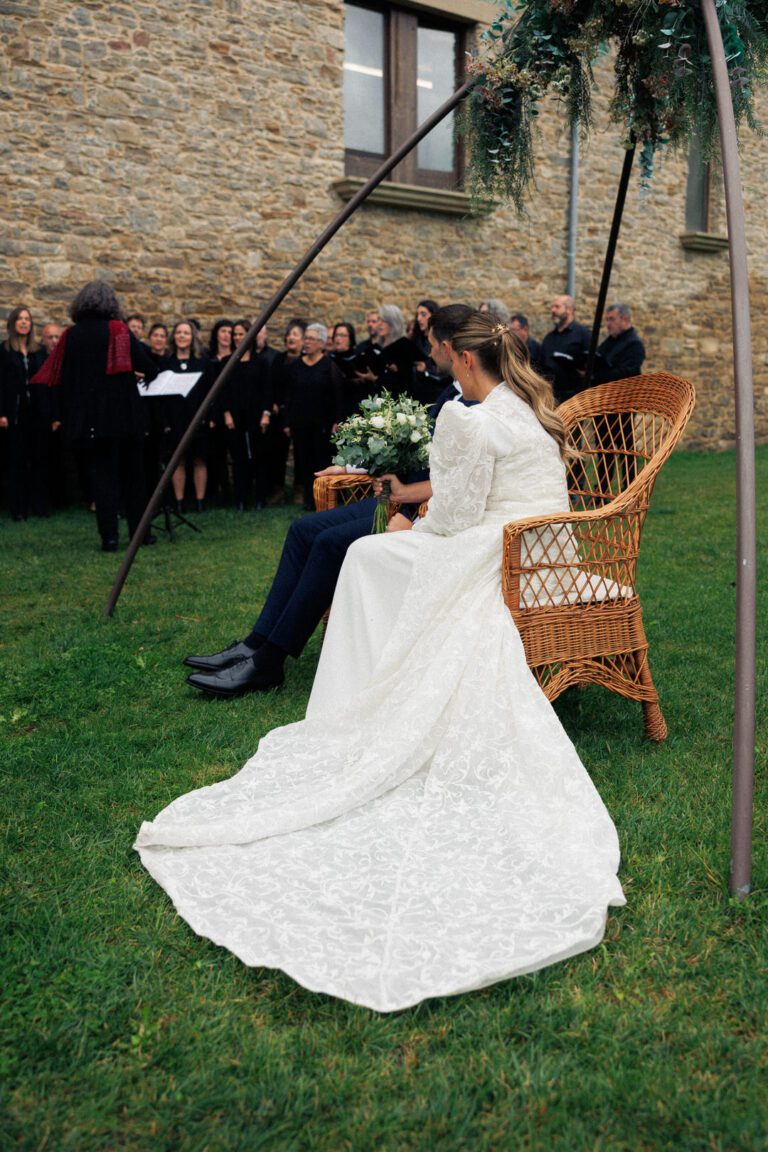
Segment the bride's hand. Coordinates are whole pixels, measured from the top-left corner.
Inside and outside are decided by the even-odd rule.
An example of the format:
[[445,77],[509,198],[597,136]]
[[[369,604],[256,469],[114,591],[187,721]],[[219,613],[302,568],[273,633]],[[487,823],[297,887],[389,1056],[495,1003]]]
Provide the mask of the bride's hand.
[[345,474],[346,470],[344,466],[332,465],[314,473],[315,477],[334,476]]
[[390,485],[390,495],[394,500],[402,502],[405,496],[404,486],[395,474],[384,474],[380,477],[376,477],[373,482],[373,494],[378,497],[381,493],[384,481],[389,481]]

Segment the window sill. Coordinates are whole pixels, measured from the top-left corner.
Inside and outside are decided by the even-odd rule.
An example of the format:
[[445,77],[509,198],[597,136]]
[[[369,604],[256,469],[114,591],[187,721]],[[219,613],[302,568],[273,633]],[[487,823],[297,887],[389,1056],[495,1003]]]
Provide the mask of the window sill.
[[706,232],[687,232],[680,235],[680,240],[682,247],[688,250],[707,252],[719,252],[728,248],[728,237]]
[[[474,215],[491,211],[495,205],[491,202],[477,203],[466,193],[387,181],[383,181],[369,196],[366,202],[408,209],[417,209],[459,216]],[[342,200],[348,201],[368,182],[363,178],[350,176],[334,181],[332,187]]]

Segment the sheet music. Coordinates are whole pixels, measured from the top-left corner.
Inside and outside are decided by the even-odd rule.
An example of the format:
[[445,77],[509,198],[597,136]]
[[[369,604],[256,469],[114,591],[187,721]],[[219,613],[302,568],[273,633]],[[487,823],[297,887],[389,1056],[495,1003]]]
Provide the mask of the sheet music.
[[138,383],[139,392],[143,396],[152,398],[160,396],[179,395],[186,397],[200,378],[203,372],[175,372],[171,370],[164,370],[148,385],[140,381]]

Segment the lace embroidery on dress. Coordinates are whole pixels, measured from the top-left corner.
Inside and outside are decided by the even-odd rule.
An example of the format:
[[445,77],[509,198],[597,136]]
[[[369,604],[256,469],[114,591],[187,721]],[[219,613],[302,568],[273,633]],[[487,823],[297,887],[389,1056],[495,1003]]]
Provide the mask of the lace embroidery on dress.
[[517,516],[568,510],[565,477],[556,447],[521,400],[502,385],[476,409],[447,405],[440,414],[432,451],[433,503],[417,530],[366,538],[351,546],[341,574],[305,721],[270,732],[242,770],[231,779],[181,797],[141,829],[136,845],[144,864],[197,933],[229,948],[248,965],[279,967],[305,986],[383,1011],[402,1009],[427,997],[462,992],[539,968],[592,947],[602,938],[608,906],[624,903],[618,879],[619,850],[615,829],[577,753],[527,667],[519,635],[502,599],[500,580],[501,525]]

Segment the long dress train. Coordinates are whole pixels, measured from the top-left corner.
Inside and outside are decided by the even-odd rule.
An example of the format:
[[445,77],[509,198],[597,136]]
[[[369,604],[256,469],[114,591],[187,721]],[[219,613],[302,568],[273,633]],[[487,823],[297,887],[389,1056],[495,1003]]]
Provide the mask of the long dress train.
[[447,404],[438,421],[430,462],[434,495],[427,515],[412,532],[365,538],[352,546],[342,569],[306,719],[269,733],[243,769],[231,779],[180,797],[141,830],[136,845],[143,863],[196,932],[230,949],[247,964],[282,968],[308,989],[323,991],[381,1011],[403,1009],[427,997],[457,993],[536,969],[593,947],[603,936],[607,906],[625,902],[618,880],[619,847],[612,821],[570,741],[528,669],[518,632],[502,599],[500,583],[501,525],[522,516],[567,509],[564,471],[554,444],[526,404],[502,384],[476,409]]

